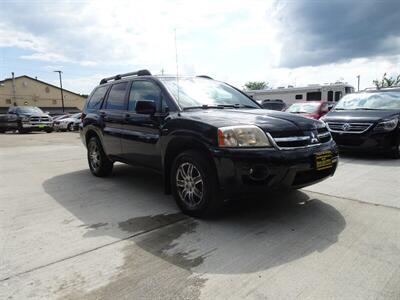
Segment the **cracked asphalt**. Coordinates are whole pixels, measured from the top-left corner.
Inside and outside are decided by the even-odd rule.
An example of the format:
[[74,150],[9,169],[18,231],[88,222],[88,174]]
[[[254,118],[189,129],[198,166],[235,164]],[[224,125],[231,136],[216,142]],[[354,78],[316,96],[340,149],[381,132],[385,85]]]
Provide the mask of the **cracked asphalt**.
[[261,199],[245,200],[229,205],[219,217],[209,220],[197,220],[180,214],[171,196],[163,194],[162,177],[147,170],[118,164],[111,178],[96,178],[91,175],[86,164],[85,150],[76,133],[0,134],[0,299],[294,299],[400,299],[400,161],[378,156],[345,155],[341,157],[338,170],[335,176],[321,183],[298,191],[270,193]]

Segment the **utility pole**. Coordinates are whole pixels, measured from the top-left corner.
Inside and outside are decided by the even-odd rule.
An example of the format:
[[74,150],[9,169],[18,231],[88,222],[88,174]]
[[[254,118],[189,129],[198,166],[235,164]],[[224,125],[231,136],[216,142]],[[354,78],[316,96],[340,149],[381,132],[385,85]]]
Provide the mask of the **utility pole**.
[[358,92],[360,89],[360,75],[357,75],[358,83]]
[[16,100],[16,88],[15,77],[14,72],[10,73],[12,74],[12,87],[13,97],[13,101],[12,101],[14,106],[16,106],[17,105]]
[[61,77],[62,71],[58,70],[55,70],[57,71],[53,71],[59,73],[60,86],[61,94],[62,107],[62,111],[63,113],[65,112],[64,105],[63,89],[62,84],[62,75]]

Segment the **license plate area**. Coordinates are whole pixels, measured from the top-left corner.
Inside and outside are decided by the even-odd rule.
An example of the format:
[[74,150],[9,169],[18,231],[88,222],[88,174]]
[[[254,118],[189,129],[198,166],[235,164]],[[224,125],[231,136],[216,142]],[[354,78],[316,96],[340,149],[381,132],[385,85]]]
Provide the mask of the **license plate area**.
[[315,169],[318,171],[328,169],[333,167],[333,160],[332,162],[333,155],[331,151],[326,151],[322,152],[315,154],[315,162],[314,160],[315,165]]
[[41,128],[45,128],[45,125],[41,124],[40,125],[39,123],[38,128],[43,129]]

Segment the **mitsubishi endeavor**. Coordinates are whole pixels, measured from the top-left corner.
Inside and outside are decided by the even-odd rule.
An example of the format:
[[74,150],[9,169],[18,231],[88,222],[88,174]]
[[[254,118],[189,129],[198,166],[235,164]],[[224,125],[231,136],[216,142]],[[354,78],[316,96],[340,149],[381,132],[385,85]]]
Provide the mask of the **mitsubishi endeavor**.
[[283,188],[301,188],[323,180],[334,174],[338,163],[338,151],[329,131],[323,122],[283,112],[262,109],[260,105],[238,89],[220,81],[216,81],[207,76],[189,77],[153,76],[146,70],[104,78],[91,94],[84,108],[80,128],[81,139],[87,148],[88,165],[94,176],[110,176],[115,161],[151,168],[163,174],[165,193],[172,193],[178,205],[184,213],[202,218],[217,211],[225,201],[249,192]]

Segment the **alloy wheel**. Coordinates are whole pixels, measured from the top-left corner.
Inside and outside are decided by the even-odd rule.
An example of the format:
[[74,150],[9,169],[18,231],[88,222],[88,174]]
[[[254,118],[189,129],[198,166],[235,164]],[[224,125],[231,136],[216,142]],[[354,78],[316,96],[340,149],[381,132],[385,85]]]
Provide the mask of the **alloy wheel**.
[[190,208],[195,208],[200,205],[203,199],[203,191],[204,187],[202,175],[195,165],[189,162],[183,162],[179,167],[176,174],[176,185],[179,196],[184,203]]
[[101,161],[101,157],[100,150],[97,144],[93,143],[92,143],[89,148],[89,159],[91,167],[95,170],[96,170],[100,167]]

